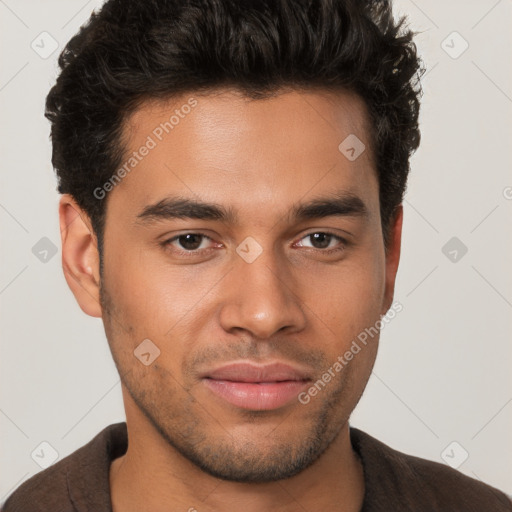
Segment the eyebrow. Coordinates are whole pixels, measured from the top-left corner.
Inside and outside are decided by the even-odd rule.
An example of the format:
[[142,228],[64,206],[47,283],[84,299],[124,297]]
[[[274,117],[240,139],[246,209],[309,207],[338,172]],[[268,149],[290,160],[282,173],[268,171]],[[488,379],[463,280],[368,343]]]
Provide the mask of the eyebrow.
[[[137,221],[144,224],[148,224],[162,220],[185,219],[193,219],[219,221],[230,224],[235,224],[237,220],[236,212],[231,208],[227,208],[219,204],[194,200],[189,198],[177,197],[168,197],[145,207],[137,216]],[[326,197],[319,197],[305,203],[295,203],[287,214],[289,220],[296,222],[319,219],[332,216],[342,216],[367,217],[369,212],[367,207],[360,197],[348,192],[339,192]]]

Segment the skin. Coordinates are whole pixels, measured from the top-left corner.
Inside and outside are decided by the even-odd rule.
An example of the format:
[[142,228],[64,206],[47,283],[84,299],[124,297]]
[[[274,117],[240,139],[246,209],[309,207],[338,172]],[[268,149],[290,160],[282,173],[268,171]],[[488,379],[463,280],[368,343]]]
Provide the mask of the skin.
[[[127,154],[141,147],[155,128],[193,95],[198,104],[108,195],[102,272],[100,276],[97,241],[89,219],[70,195],[63,195],[60,205],[64,271],[68,283],[84,313],[103,319],[106,335],[121,378],[129,440],[127,453],[113,462],[109,474],[114,512],[189,510],[205,511],[318,510],[359,511],[364,498],[363,468],[350,443],[348,419],[359,400],[373,368],[378,346],[377,336],[305,406],[296,400],[272,411],[252,411],[233,406],[212,393],[199,378],[200,371],[233,361],[284,362],[309,370],[316,380],[346,351],[360,332],[376,323],[391,306],[399,258],[402,219],[401,208],[393,221],[389,245],[384,247],[379,208],[379,189],[371,150],[365,103],[348,92],[286,91],[273,98],[251,101],[232,89],[186,96],[163,102],[144,103],[123,126]],[[172,195],[214,203],[234,210],[237,221],[160,218],[144,221],[137,217],[146,207]],[[359,197],[366,207],[366,214],[340,215],[297,221],[289,216],[294,205],[333,194],[333,190]],[[356,134],[366,145],[366,150],[352,163],[337,148],[349,134]],[[160,349],[160,356],[147,367],[134,356],[134,349],[147,338]],[[249,235],[262,247],[262,253],[250,264],[240,257],[235,248]],[[167,239],[190,232],[206,234],[211,240],[199,237],[195,254],[188,253],[179,240],[164,244]],[[327,248],[307,235],[327,232],[346,239],[327,238]]]

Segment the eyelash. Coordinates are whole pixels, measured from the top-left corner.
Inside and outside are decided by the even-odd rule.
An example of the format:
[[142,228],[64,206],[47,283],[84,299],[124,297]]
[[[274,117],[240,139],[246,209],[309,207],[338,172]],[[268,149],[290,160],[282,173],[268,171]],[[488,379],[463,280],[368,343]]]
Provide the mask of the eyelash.
[[[324,255],[328,255],[345,250],[348,244],[347,240],[329,231],[313,231],[303,236],[300,240],[304,239],[315,234],[322,234],[330,236],[340,242],[340,246],[328,249],[319,249],[312,247],[308,247],[308,249],[319,252]],[[173,248],[173,252],[178,255],[188,257],[207,253],[215,249],[215,247],[211,247],[204,249],[187,250],[181,249]],[[196,235],[212,241],[214,240],[210,237],[202,233],[186,232],[175,236],[161,243],[161,245],[167,249],[173,242],[186,235]]]

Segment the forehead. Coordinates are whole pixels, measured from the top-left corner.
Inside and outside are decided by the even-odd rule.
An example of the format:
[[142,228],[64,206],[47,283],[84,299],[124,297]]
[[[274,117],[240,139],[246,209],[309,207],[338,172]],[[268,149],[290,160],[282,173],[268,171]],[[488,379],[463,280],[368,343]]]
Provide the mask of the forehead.
[[[341,190],[360,196],[374,196],[378,189],[370,142],[369,124],[364,102],[356,95],[348,92],[294,91],[285,92],[271,98],[252,100],[233,90],[219,90],[208,94],[187,94],[165,101],[153,101],[142,104],[127,120],[124,126],[124,176],[114,188],[109,201],[127,203],[141,207],[172,194],[225,204],[236,209],[264,213],[269,207],[295,203],[301,198]],[[354,159],[352,148],[361,155]]]

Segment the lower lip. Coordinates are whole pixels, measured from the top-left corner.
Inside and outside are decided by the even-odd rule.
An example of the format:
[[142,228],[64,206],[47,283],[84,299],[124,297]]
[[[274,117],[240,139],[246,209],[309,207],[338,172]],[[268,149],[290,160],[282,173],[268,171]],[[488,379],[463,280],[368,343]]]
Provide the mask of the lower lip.
[[289,381],[262,383],[236,382],[232,381],[208,379],[203,379],[203,381],[212,392],[224,399],[231,404],[244,409],[253,410],[269,410],[276,409],[285,405],[294,399],[297,399],[298,394],[308,385],[308,381]]

